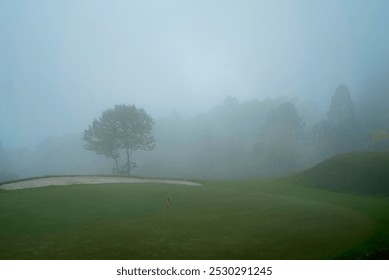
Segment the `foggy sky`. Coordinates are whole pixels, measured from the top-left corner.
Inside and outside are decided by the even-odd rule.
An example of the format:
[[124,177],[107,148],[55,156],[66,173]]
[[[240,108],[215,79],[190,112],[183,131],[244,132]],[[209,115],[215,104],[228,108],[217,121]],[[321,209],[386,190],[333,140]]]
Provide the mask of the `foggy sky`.
[[5,147],[34,147],[43,137],[81,131],[104,110],[116,104],[133,104],[144,109],[156,119],[175,110],[186,117],[214,107],[228,94],[241,100],[260,99],[285,95],[312,100],[326,107],[335,88],[344,82],[355,96],[365,80],[388,67],[389,58],[389,1],[227,1],[223,0],[185,1],[40,1],[0,0],[0,140]]

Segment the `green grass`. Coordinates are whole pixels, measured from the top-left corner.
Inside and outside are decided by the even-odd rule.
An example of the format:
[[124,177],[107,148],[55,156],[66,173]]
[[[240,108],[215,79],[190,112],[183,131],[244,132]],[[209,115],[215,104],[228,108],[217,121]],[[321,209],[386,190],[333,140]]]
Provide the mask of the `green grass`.
[[[382,251],[389,247],[388,198],[339,193],[308,187],[300,177],[265,181],[208,181],[201,187],[159,184],[116,184],[60,186],[0,192],[0,259],[317,259],[382,257]],[[166,214],[166,197],[172,200],[168,218]]]
[[338,155],[320,163],[316,166],[302,173],[306,180],[314,186],[336,191],[366,194],[382,195],[389,196],[389,151],[387,152],[366,152],[350,153]]

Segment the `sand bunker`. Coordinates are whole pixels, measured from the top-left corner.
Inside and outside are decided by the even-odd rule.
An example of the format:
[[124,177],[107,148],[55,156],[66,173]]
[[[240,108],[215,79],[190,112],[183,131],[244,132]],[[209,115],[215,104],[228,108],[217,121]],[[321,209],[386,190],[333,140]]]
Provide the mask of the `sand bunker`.
[[7,190],[12,190],[29,188],[42,187],[57,185],[91,184],[118,183],[155,183],[172,184],[176,184],[192,186],[199,186],[203,184],[184,180],[177,180],[155,179],[145,179],[137,178],[101,176],[65,176],[63,177],[55,177],[39,178],[23,181],[11,183],[4,184],[0,186],[0,189]]

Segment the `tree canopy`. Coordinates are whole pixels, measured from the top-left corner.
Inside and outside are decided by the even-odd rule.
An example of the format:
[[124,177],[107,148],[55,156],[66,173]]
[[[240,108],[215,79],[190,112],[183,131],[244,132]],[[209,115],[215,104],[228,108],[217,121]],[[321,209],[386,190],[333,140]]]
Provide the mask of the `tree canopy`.
[[353,102],[349,91],[346,85],[342,84],[339,85],[331,99],[331,103],[330,108],[327,114],[328,119],[335,124],[339,125],[340,124],[351,121],[355,119],[355,106]]
[[[115,105],[113,109],[108,109],[103,112],[98,120],[94,119],[91,125],[84,132],[83,138],[87,143],[83,146],[88,150],[94,151],[98,154],[101,154],[109,158],[114,159],[115,163],[114,171],[117,173],[124,173],[131,176],[131,170],[136,164],[131,161],[131,157],[136,150],[152,150],[155,146],[155,140],[151,133],[154,122],[152,118],[142,109],[138,109],[135,105]],[[124,152],[125,160],[124,166],[119,164],[119,159]]]

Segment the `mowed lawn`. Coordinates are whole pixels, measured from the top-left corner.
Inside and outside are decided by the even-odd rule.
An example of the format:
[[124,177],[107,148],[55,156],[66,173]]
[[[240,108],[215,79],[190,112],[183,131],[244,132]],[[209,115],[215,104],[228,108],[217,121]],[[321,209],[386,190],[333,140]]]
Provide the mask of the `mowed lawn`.
[[[346,194],[306,187],[297,178],[263,181],[206,181],[203,186],[193,186],[158,184],[114,184],[57,186],[10,191],[0,191],[0,259],[309,259],[364,258],[372,251],[389,245],[385,240],[388,236],[389,198]],[[171,202],[167,213],[167,197]]]

